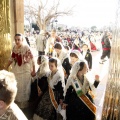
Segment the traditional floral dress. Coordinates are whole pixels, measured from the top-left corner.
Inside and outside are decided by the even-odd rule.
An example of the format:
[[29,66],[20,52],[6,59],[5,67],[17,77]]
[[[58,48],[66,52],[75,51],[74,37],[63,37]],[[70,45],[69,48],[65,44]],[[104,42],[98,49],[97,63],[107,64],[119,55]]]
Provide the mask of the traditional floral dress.
[[20,108],[24,108],[28,106],[27,103],[28,99],[29,101],[30,92],[31,80],[31,76],[32,66],[34,62],[33,60],[33,56],[30,49],[27,45],[24,45],[19,48],[17,48],[16,44],[13,48],[12,53],[10,59],[11,62],[12,60],[12,71],[15,75],[17,81],[17,85],[18,89],[16,98],[15,100]]

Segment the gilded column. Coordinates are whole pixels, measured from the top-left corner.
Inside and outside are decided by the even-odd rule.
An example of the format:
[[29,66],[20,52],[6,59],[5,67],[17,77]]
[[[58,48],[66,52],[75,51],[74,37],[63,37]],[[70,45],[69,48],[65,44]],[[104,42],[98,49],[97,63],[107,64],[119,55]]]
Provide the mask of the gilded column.
[[10,0],[0,0],[0,70],[2,70],[7,62],[9,58],[11,50],[11,46],[10,31]]
[[108,81],[107,83],[105,95],[104,104],[102,114],[102,119],[100,120],[120,120],[120,0],[118,0],[118,4],[116,5],[118,5],[116,13],[116,20],[115,25],[113,29],[113,38],[112,42],[111,55],[109,71]]
[[0,70],[2,70],[8,61],[9,58],[11,53],[11,50],[14,38],[15,33],[24,33],[24,0],[0,0]]

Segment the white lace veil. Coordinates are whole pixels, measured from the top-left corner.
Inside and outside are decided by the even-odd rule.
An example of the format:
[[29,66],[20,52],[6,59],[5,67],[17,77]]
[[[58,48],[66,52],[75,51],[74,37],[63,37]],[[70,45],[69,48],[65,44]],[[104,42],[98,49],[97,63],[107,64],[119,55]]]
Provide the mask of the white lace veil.
[[[62,63],[64,61],[61,59],[66,58],[68,57],[68,56],[66,51],[63,45],[61,44],[63,43],[57,42],[54,44],[60,44],[62,48],[61,51],[59,58],[59,59]],[[57,55],[56,51],[54,49],[53,53],[53,57],[56,57]]]
[[62,82],[61,80],[63,88],[65,88],[64,73],[63,68],[61,62],[58,58],[54,57],[51,57],[56,60],[57,60],[57,68],[60,74],[61,78]]
[[85,60],[80,60],[76,62],[72,67],[71,72],[67,81],[66,87],[65,88],[64,95],[66,95],[67,90],[71,84],[71,80],[75,79],[77,76],[77,74],[80,69],[80,64],[81,62],[85,62],[87,64]]
[[61,75],[65,76],[64,75],[64,73],[62,65],[60,60],[56,57],[52,57],[52,58],[57,60],[57,68],[59,72],[60,70]]
[[44,55],[43,56],[42,54],[41,59],[40,69],[38,73],[38,77],[40,78],[44,76],[46,76],[46,74],[51,70],[49,70],[48,57]]
[[[73,53],[76,54],[79,60],[84,60],[84,58],[82,54],[81,55],[80,51],[76,50],[73,50],[69,53]],[[70,56],[69,54],[69,60],[71,64],[70,58]]]
[[[60,42],[56,42],[55,44],[60,44],[62,48],[62,50],[66,50],[65,49],[62,43]],[[54,46],[55,46],[56,45],[54,45]]]

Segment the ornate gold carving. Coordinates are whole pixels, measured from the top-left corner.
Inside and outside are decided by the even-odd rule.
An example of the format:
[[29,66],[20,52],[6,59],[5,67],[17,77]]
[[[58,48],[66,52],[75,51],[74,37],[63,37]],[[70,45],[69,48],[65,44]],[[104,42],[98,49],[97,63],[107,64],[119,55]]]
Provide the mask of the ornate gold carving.
[[0,0],[0,70],[4,68],[5,65],[8,61],[11,51],[11,46],[10,31],[10,0]]
[[112,41],[111,56],[110,61],[109,74],[107,84],[105,96],[103,110],[102,115],[102,119],[100,120],[120,120],[120,0],[118,0],[118,5],[116,17],[116,21],[115,25],[113,29],[113,37]]

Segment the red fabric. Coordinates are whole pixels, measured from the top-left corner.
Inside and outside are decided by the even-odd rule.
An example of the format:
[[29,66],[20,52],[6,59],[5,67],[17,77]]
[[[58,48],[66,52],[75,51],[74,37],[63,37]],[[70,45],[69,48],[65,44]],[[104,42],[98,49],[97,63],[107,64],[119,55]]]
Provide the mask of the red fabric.
[[71,41],[70,38],[67,38],[67,41],[70,42]]
[[17,62],[20,67],[22,64],[22,57],[20,53],[20,55],[16,54],[13,52],[12,54],[12,58],[14,58],[15,62]]
[[110,50],[110,48],[103,48],[103,50]]
[[13,51],[12,56],[12,58],[15,58],[16,55]]
[[103,46],[104,44],[104,42],[100,42],[102,43]]
[[17,62],[18,60],[18,65],[21,66],[22,64],[22,58],[21,53],[19,56],[18,54]]
[[97,50],[96,46],[91,42],[90,41],[91,50]]

